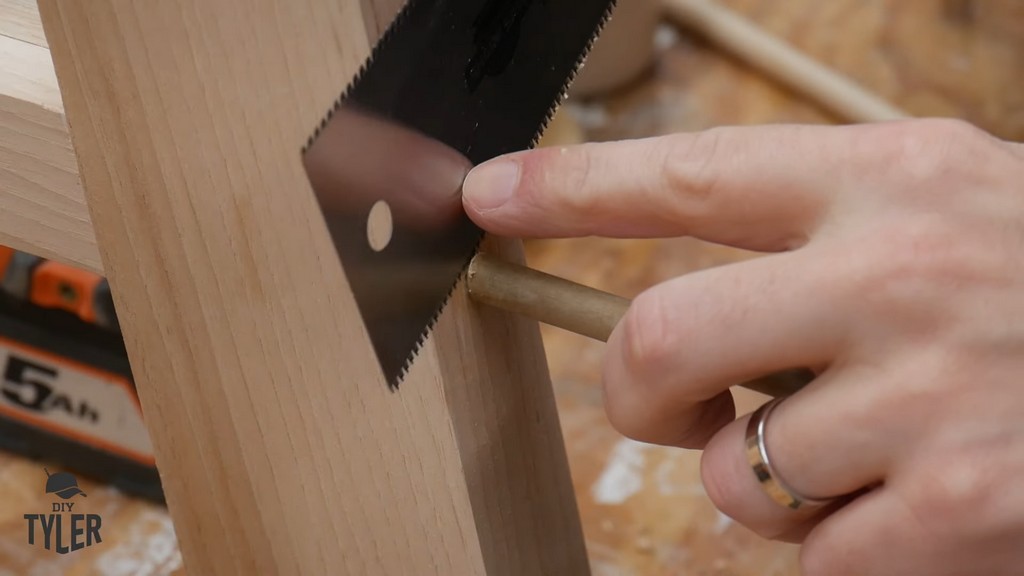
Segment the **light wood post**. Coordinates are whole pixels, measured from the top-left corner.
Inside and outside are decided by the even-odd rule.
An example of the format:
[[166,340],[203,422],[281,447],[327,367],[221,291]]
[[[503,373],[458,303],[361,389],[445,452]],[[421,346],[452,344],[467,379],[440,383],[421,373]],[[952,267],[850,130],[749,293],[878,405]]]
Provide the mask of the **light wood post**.
[[[180,0],[171,2],[41,0],[40,6],[105,274],[110,280],[186,568],[190,574],[583,574],[587,564],[565,453],[536,323],[471,304],[460,286],[398,393],[387,390],[299,160],[301,147],[369,51],[361,3],[330,0]],[[520,259],[517,243],[488,247]]]

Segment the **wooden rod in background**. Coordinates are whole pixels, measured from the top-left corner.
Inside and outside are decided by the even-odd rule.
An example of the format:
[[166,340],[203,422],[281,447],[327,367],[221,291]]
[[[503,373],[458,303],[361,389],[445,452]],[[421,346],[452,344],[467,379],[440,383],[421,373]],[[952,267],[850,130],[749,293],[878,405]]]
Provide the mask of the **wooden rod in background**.
[[[467,275],[468,293],[474,301],[520,314],[541,322],[605,342],[630,305],[630,300],[530,268],[509,262],[481,252],[471,261]],[[815,377],[812,371],[796,369],[766,376],[739,385],[776,397],[790,395],[798,391]]]
[[717,47],[728,52],[767,75],[810,97],[823,107],[847,120],[859,123],[875,122],[909,118],[911,115],[866,89],[849,78],[807,56],[784,41],[770,34],[750,21],[711,0],[663,0],[667,15],[676,22],[704,37]]

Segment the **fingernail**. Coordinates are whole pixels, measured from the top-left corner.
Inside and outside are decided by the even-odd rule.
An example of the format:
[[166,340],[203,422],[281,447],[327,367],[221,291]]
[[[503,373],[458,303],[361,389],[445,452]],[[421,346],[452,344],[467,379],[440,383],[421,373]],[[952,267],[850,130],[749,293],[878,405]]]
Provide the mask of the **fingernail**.
[[483,163],[470,171],[463,184],[463,192],[464,196],[472,206],[481,211],[493,210],[505,204],[513,195],[519,183],[520,167],[518,162],[511,160],[494,160]]

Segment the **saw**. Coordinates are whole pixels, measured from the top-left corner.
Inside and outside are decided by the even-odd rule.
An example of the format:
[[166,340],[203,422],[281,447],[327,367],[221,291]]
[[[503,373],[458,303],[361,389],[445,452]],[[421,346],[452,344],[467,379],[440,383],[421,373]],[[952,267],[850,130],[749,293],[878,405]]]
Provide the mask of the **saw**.
[[[324,119],[303,150],[303,163],[385,379],[391,389],[397,389],[466,269],[470,298],[604,341],[628,306],[628,300],[477,253],[484,233],[462,212],[461,183],[471,167],[502,154],[534,147],[612,11],[616,0],[410,0],[380,39],[368,59]],[[796,371],[745,384],[774,395],[793,393],[814,375]]]

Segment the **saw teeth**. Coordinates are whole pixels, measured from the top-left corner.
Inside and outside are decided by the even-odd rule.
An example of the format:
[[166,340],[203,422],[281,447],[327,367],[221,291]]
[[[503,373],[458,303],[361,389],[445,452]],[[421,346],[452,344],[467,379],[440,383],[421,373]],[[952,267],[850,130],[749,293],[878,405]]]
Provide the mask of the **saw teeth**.
[[305,154],[325,128],[327,124],[333,116],[341,107],[351,92],[354,86],[358,84],[368,68],[385,45],[390,42],[392,37],[413,6],[421,0],[408,0],[382,34],[379,39],[374,45],[370,53],[360,66],[358,70],[345,89],[334,102],[320,123],[301,150]]
[[[304,155],[321,134],[334,115],[342,106],[380,52],[392,39],[395,32],[402,24],[413,7],[422,0],[409,0],[391,22],[345,89],[334,102],[313,133],[307,140],[301,151]],[[483,238],[481,233],[476,244],[463,264],[462,271],[453,283],[447,294],[422,330],[413,348],[406,357],[396,377],[388,379],[388,387],[393,393],[397,390],[410,371],[414,362],[436,325],[442,313],[459,283],[464,277],[469,264],[478,251]],[[568,96],[569,87],[575,79],[594,43],[609,20],[618,0],[611,0],[592,35],[583,48],[556,98],[552,103],[529,144],[528,149],[535,148],[561,104]]]
[[482,241],[482,236],[471,252],[469,257],[462,267],[462,272],[455,280],[441,304],[431,317],[423,331],[421,332],[413,349],[407,357],[396,379],[388,382],[389,389],[394,392],[397,391],[400,385],[405,379],[420,351],[426,343],[429,337],[436,325],[459,283],[464,278],[470,262],[477,252]]
[[534,137],[530,145],[530,149],[535,148],[544,132],[560,106],[563,100],[567,99],[569,89],[576,76],[583,66],[583,64],[597,39],[611,17],[618,0],[612,0],[605,11],[594,33],[585,45],[577,59],[575,64],[566,79],[559,97],[553,102]]
[[[540,126],[534,135],[529,148],[535,148],[544,132],[563,101],[568,97],[569,87],[575,78],[598,36],[610,19],[618,0],[616,0],[610,3],[601,19],[595,32],[584,47],[556,99],[549,108]],[[415,346],[406,359],[403,366],[395,380],[388,383],[391,390],[396,392],[411,369],[412,365],[440,317],[458,284],[464,276],[466,268],[479,249],[482,237],[463,266],[463,273],[458,277],[439,308],[435,312],[419,337]]]
[[[301,154],[305,154],[311,147],[326,127],[336,112],[341,108],[353,89],[360,81],[373,61],[386,44],[390,42],[392,37],[411,9],[420,0],[409,0],[404,5],[376,42],[367,58],[363,61],[358,70],[346,87],[335,100],[314,131],[309,137],[301,150]],[[404,380],[425,340],[427,332],[432,329],[441,310],[439,310],[425,329],[417,344],[407,357],[396,379],[388,382],[389,389],[396,392],[400,383]]]

